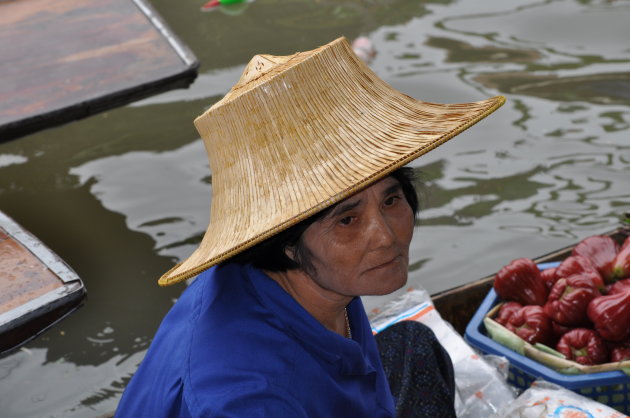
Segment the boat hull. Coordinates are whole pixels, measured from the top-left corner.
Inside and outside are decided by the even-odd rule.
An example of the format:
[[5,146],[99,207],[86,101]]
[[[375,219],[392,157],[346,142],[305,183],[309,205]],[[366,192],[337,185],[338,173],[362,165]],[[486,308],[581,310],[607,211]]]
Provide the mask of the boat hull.
[[57,255],[42,242],[5,214],[0,211],[0,355],[15,350],[51,327],[81,306],[86,298],[86,290],[79,276]]

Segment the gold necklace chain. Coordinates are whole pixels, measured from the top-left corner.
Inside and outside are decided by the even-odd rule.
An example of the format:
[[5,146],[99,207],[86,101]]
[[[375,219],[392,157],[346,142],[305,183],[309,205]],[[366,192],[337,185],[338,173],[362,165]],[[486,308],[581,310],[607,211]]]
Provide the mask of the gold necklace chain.
[[347,338],[352,339],[351,329],[347,311],[347,308],[344,308],[344,313],[346,325],[346,333]]

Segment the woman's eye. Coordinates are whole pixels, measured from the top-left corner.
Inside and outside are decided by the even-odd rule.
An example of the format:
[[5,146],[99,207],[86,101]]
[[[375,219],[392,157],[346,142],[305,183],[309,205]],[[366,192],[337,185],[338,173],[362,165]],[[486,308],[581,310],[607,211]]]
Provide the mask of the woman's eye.
[[352,222],[353,218],[354,217],[348,216],[343,218],[338,221],[343,225],[348,225]]
[[399,198],[400,200],[400,196],[392,196],[388,198],[387,198],[384,203],[386,206],[390,206],[394,204]]

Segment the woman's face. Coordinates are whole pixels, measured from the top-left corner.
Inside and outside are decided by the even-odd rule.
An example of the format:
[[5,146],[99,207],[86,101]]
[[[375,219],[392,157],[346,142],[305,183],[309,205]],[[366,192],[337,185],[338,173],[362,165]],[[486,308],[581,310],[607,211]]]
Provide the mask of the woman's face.
[[301,238],[301,243],[310,258],[310,268],[306,271],[313,281],[322,288],[345,296],[378,295],[388,294],[402,287],[407,281],[409,245],[413,234],[414,218],[411,207],[404,196],[400,183],[392,177],[387,177],[361,192],[339,203],[323,218],[313,223],[306,229]]

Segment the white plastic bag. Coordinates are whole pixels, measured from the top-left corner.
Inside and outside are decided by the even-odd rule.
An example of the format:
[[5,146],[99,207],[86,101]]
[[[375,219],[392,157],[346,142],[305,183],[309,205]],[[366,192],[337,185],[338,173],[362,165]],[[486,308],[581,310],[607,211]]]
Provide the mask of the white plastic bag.
[[499,410],[492,418],[516,417],[523,418],[545,418],[549,417],[562,418],[582,417],[587,418],[619,418],[627,416],[614,409],[550,382],[542,380],[537,380],[515,400]]
[[446,321],[442,318],[433,305],[429,294],[423,289],[414,289],[385,305],[381,311],[370,318],[371,325],[374,332],[379,332],[399,321],[406,320],[413,320],[418,321],[430,327],[441,344],[450,355],[454,367],[456,388],[456,400],[455,405],[456,413],[459,418],[480,418],[490,416],[506,404],[512,401],[516,396],[515,391],[506,382],[507,360],[496,356],[489,362],[466,343],[462,336]]

